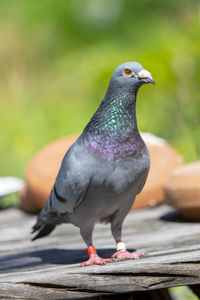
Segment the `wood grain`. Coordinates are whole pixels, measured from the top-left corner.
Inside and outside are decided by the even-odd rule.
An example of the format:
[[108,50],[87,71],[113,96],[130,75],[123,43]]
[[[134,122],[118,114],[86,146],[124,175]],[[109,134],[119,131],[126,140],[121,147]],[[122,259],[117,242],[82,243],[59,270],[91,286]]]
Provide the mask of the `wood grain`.
[[[155,208],[132,212],[128,215],[123,228],[125,242],[131,250],[140,250],[146,253],[145,257],[139,260],[135,260],[111,263],[104,266],[93,266],[82,268],[80,266],[81,262],[87,259],[84,245],[79,234],[79,230],[71,225],[61,225],[48,237],[34,242],[30,242],[30,230],[35,221],[35,216],[26,215],[16,208],[0,211],[1,244],[0,249],[0,298],[4,299],[83,299],[90,298],[96,299],[101,296],[106,298],[114,295],[156,290],[179,285],[191,285],[199,293],[200,273],[200,223],[183,221],[178,213],[165,205]],[[107,258],[114,250],[114,244],[109,225],[97,225],[94,234],[94,243],[100,255]]]

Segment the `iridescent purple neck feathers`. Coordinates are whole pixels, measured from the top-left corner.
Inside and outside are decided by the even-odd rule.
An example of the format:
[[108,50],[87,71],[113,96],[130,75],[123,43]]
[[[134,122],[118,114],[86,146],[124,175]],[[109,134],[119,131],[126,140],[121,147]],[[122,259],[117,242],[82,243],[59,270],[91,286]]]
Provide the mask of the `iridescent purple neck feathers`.
[[95,151],[104,155],[109,159],[115,159],[132,155],[139,156],[144,147],[144,143],[138,131],[137,126],[135,107],[136,97],[136,93],[126,93],[115,91],[108,91],[106,95],[100,106],[82,133],[81,138],[85,145]]
[[90,137],[85,139],[84,142],[86,147],[88,147],[92,149],[98,153],[102,154],[108,158],[106,159],[116,159],[125,157],[129,156],[133,156],[137,157],[141,155],[143,148],[144,150],[144,143],[141,138],[131,137],[127,140],[125,141],[120,140],[122,141],[117,142],[117,138],[116,140],[115,137],[111,138],[110,137],[106,138],[104,136],[103,140],[100,136],[92,135]]

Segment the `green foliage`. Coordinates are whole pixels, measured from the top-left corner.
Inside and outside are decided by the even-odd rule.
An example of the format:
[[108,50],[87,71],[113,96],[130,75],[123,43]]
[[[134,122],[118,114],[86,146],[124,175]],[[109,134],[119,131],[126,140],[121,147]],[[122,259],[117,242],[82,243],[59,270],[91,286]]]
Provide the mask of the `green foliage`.
[[0,202],[0,209],[5,209],[7,208],[15,205],[16,207],[19,203],[19,198],[18,194],[14,193],[15,194],[10,194],[5,196],[4,198],[3,196],[3,201]]
[[188,286],[181,286],[177,287],[169,288],[169,292],[172,297],[172,299],[177,300],[199,300],[198,296],[196,296]]
[[199,124],[200,106],[199,98],[200,92],[200,8],[199,1],[191,0],[186,1],[168,0],[164,1],[152,0],[148,1],[110,0],[73,0],[67,1],[44,0],[40,1],[28,0],[0,0],[0,100],[1,104],[0,117],[1,134],[0,155],[0,175],[14,175],[23,177],[25,166],[30,157],[43,146],[52,140],[63,136],[81,131],[97,107],[105,92],[111,75],[116,66],[125,61],[139,61],[145,68],[151,72],[156,82],[156,87],[149,86],[143,87],[139,93],[137,108],[139,130],[151,132],[165,138],[177,148],[187,161],[198,160],[200,153],[200,128]]

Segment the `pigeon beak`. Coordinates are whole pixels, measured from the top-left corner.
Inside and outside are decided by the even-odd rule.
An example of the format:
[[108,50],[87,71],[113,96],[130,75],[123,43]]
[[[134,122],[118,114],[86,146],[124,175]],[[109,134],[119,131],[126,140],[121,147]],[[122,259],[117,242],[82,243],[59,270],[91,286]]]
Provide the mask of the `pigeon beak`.
[[151,75],[151,73],[146,70],[142,69],[144,70],[141,70],[138,74],[138,78],[144,83],[148,83],[155,84],[155,82]]

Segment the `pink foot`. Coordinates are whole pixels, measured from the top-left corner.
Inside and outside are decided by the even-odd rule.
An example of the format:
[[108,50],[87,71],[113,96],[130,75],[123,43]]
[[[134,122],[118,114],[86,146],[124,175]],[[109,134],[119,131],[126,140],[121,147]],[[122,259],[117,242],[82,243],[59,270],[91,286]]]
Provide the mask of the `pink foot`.
[[129,252],[126,250],[118,250],[118,251],[113,254],[112,254],[111,258],[114,258],[118,260],[116,261],[119,261],[129,259],[138,259],[141,257],[139,256],[144,256],[144,253],[142,252]]
[[112,260],[110,258],[104,259],[100,257],[96,254],[91,254],[89,258],[90,259],[82,263],[82,267],[92,265],[90,264],[100,265],[104,265],[108,262],[112,262]]

